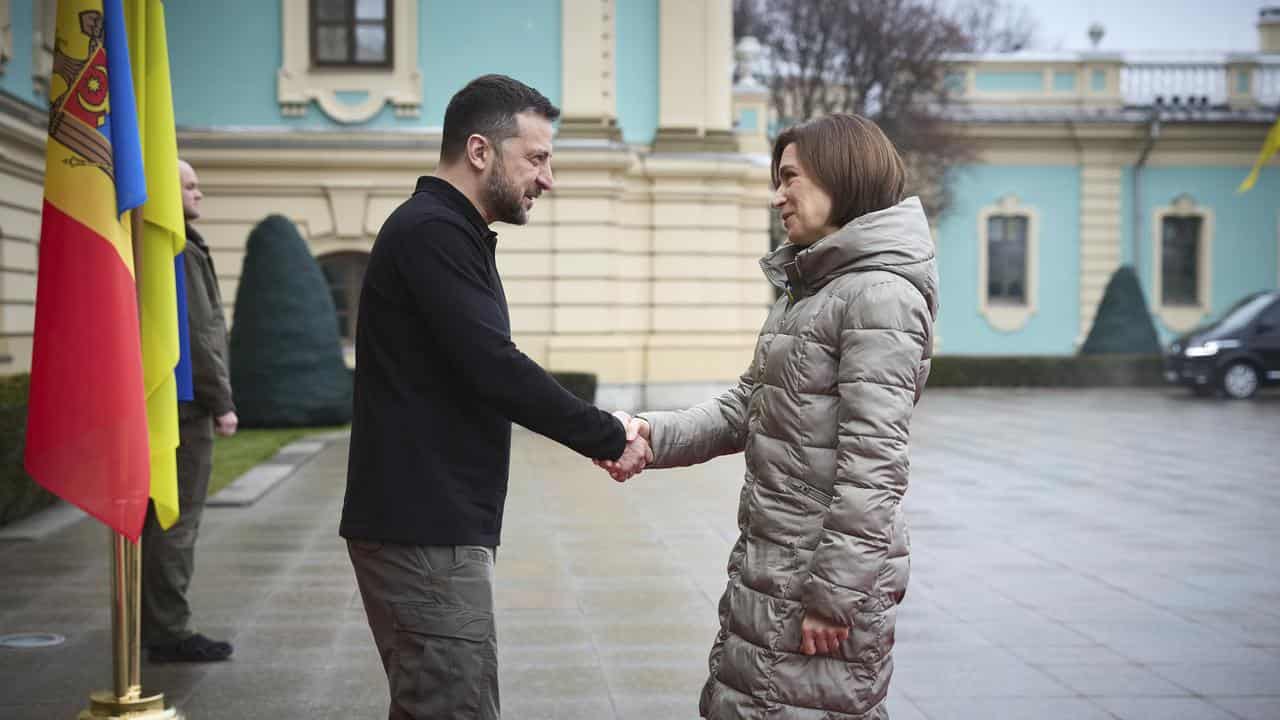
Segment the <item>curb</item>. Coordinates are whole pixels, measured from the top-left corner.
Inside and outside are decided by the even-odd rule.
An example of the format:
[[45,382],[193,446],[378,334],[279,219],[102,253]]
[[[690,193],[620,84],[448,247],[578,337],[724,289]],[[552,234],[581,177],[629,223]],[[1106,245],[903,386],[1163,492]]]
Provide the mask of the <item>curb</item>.
[[77,507],[59,499],[55,504],[0,529],[0,542],[17,542],[38,541],[67,528],[89,516]]
[[[271,458],[250,469],[206,501],[206,506],[223,507],[243,507],[251,505],[262,497],[281,481],[289,477],[300,467],[333,442],[347,437],[348,431],[338,431],[305,437],[282,448]],[[16,542],[39,541],[74,525],[88,517],[82,510],[60,499],[56,504],[0,529],[0,542]]]
[[311,436],[298,440],[282,448],[271,458],[251,468],[216,494],[207,498],[205,507],[246,507],[256,502],[282,481],[291,476],[303,465],[333,442],[347,436],[347,432],[341,431]]

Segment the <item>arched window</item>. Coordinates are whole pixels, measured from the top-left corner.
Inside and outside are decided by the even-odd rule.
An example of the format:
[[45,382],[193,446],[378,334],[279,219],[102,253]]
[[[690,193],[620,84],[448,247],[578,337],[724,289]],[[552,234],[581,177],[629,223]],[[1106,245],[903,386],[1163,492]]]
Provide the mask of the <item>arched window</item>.
[[349,358],[354,348],[358,310],[359,296],[369,257],[367,253],[356,251],[341,251],[320,256],[318,260],[329,286],[336,312],[339,333]]

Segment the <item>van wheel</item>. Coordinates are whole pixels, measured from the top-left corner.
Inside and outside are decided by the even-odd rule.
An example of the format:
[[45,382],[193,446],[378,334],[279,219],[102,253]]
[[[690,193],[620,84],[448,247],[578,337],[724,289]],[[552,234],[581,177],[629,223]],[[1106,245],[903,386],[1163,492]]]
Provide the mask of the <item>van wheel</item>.
[[1222,389],[1228,397],[1235,399],[1246,399],[1254,395],[1258,388],[1260,381],[1259,374],[1256,368],[1249,363],[1241,361],[1228,366],[1222,376],[1221,383]]

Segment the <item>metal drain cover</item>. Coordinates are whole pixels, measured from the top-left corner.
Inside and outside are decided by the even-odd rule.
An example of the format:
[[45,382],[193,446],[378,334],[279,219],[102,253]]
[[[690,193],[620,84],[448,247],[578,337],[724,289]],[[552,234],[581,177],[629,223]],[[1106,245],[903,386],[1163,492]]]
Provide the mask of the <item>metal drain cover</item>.
[[50,633],[19,633],[0,636],[0,647],[23,648],[39,648],[57,646],[65,642],[65,638],[61,635]]

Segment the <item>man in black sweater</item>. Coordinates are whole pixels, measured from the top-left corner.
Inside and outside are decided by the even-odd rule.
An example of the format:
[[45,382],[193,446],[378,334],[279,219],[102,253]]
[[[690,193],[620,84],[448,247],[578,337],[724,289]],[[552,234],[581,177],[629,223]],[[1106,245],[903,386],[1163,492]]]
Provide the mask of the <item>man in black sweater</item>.
[[512,421],[551,438],[594,460],[647,458],[648,446],[618,418],[574,397],[512,343],[507,302],[495,262],[497,235],[488,228],[492,222],[524,224],[537,196],[552,187],[552,124],[560,111],[536,90],[505,76],[488,75],[474,80],[453,97],[446,110],[439,167],[434,175],[419,179],[415,193],[385,221],[373,246],[359,301],[354,401],[347,486],[339,534],[346,538],[366,613],[390,683],[390,718],[498,718],[497,654],[493,614],[493,569],[507,489]]

